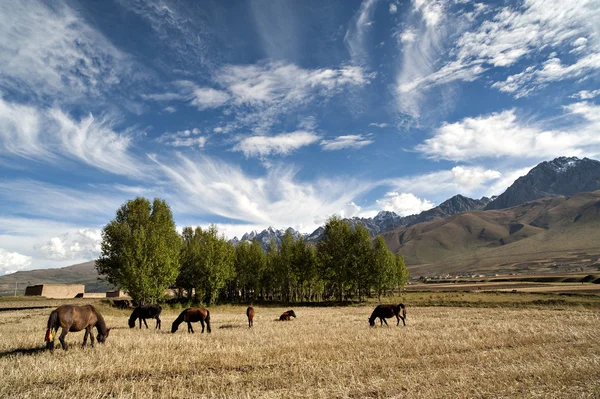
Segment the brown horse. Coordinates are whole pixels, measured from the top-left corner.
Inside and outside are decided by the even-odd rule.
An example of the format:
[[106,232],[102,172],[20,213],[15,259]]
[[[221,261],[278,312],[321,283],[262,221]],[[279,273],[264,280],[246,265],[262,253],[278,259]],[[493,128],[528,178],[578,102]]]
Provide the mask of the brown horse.
[[254,308],[251,306],[250,305],[247,309],[246,313],[248,320],[249,327],[250,329],[253,325],[253,321],[255,313]]
[[289,310],[285,312],[280,316],[279,321],[290,321],[292,316],[293,317],[296,318],[296,315],[293,310]]
[[388,324],[385,318],[390,318],[396,315],[398,327],[400,320],[402,320],[404,326],[406,326],[405,320],[406,318],[406,308],[404,304],[395,305],[391,304],[389,305],[378,305],[374,310],[372,314],[369,319],[370,326],[374,326],[376,317],[380,319],[380,325],[383,325],[383,321],[387,326]]
[[207,332],[211,334],[210,319],[210,313],[208,309],[202,308],[188,308],[181,312],[177,319],[173,322],[171,332],[174,333],[177,331],[178,327],[181,323],[185,321],[188,326],[188,333],[194,333],[191,323],[194,322],[200,322],[202,329],[202,333],[204,333],[205,325],[206,321]]
[[88,335],[90,336],[91,346],[94,347],[94,339],[92,330],[95,326],[98,332],[97,341],[100,343],[104,343],[109,334],[110,329],[106,327],[105,321],[99,312],[91,305],[78,306],[72,305],[63,305],[51,312],[47,325],[47,331],[45,337],[47,349],[54,350],[54,342],[55,334],[60,326],[62,329],[59,339],[62,345],[63,350],[67,351],[68,347],[65,338],[68,332],[77,332],[85,329],[85,333],[82,347],[86,346]]

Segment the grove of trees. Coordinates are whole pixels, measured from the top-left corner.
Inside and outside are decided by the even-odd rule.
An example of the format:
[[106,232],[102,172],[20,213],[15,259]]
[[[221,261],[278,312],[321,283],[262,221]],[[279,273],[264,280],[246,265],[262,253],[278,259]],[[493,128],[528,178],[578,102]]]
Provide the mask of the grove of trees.
[[257,239],[251,242],[241,242],[235,246],[218,233],[216,226],[212,225],[206,229],[185,227],[181,234],[177,233],[170,208],[163,200],[155,199],[152,204],[144,197],[126,202],[117,212],[115,219],[110,221],[103,229],[102,253],[96,264],[97,271],[114,285],[127,291],[133,300],[142,303],[154,302],[163,298],[167,288],[176,288],[191,301],[209,303],[220,301],[234,302],[269,301],[296,302],[318,301],[334,299],[340,301],[375,296],[380,297],[402,286],[408,281],[408,272],[401,254],[394,255],[387,247],[383,238],[379,236],[373,241],[365,227],[358,225],[354,227],[335,215],[327,221],[323,238],[315,245],[307,243],[302,237],[297,239],[287,230],[279,245],[271,241],[265,251]]

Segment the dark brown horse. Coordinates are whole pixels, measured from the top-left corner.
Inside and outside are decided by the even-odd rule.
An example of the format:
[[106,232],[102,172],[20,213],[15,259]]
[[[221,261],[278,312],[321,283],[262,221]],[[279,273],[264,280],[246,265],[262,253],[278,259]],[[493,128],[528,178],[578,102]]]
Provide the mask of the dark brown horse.
[[405,320],[406,318],[406,309],[404,304],[395,305],[391,304],[389,305],[378,305],[374,310],[372,314],[369,319],[370,326],[374,326],[376,317],[380,319],[380,326],[384,321],[387,326],[388,324],[385,318],[390,318],[396,315],[398,327],[400,320],[402,320],[404,326],[406,326]]
[[293,317],[296,318],[296,315],[293,310],[289,310],[285,312],[280,316],[279,321],[290,321],[292,316]]
[[248,320],[249,327],[250,329],[253,325],[253,321],[255,313],[254,308],[251,306],[250,305],[247,309],[246,313]]
[[78,306],[72,305],[63,305],[51,312],[47,325],[47,331],[45,337],[47,349],[54,350],[54,342],[55,334],[60,326],[62,329],[59,339],[62,345],[63,350],[69,349],[65,339],[68,332],[77,332],[85,329],[85,333],[82,347],[86,346],[88,335],[90,336],[91,346],[94,347],[94,339],[92,330],[95,326],[98,332],[97,339],[98,343],[104,343],[109,334],[110,329],[106,327],[106,323],[100,313],[91,305]]
[[206,322],[207,332],[211,334],[210,319],[210,313],[208,309],[202,308],[188,308],[181,312],[177,319],[173,322],[171,332],[174,333],[177,331],[178,327],[182,322],[186,322],[188,326],[188,333],[194,333],[191,323],[194,322],[200,322],[202,329],[202,334],[204,331]]
[[139,306],[135,308],[130,317],[128,323],[130,328],[134,328],[136,319],[139,319],[139,328],[142,329],[142,320],[147,329],[148,327],[146,320],[148,318],[152,319],[156,319],[156,324],[155,328],[161,329],[161,322],[160,315],[162,311],[162,307],[159,305],[147,305],[145,306]]

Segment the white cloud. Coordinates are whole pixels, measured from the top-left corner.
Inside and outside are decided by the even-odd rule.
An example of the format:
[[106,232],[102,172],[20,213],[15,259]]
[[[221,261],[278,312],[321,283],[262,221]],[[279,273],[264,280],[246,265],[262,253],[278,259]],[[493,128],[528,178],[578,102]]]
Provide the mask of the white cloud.
[[372,126],[380,128],[384,128],[389,126],[389,124],[385,123],[370,123],[369,126]]
[[367,32],[372,24],[371,20],[377,4],[377,0],[363,0],[359,10],[355,16],[345,35],[344,40],[354,64],[356,65],[360,65],[365,63],[367,56]]
[[243,152],[246,157],[264,157],[270,155],[287,155],[300,148],[314,143],[321,138],[312,132],[300,131],[290,133],[285,133],[274,136],[253,136],[242,139],[239,143],[234,146],[233,150]]
[[596,134],[600,126],[600,106],[584,103],[573,104],[564,108],[568,116],[579,118],[568,131],[545,129],[542,123],[532,124],[519,120],[513,109],[484,116],[464,119],[455,123],[446,123],[436,130],[435,135],[415,148],[432,159],[445,159],[459,161],[487,158],[513,157],[535,159],[544,159],[562,155],[593,156],[600,152],[600,135]]
[[87,229],[82,229],[71,232],[67,232],[59,236],[53,237],[47,242],[37,247],[36,250],[46,259],[58,260],[93,259],[99,257],[101,249],[102,236],[101,235],[101,230]]
[[20,254],[16,252],[9,252],[4,249],[0,248],[0,274],[6,274],[13,273],[20,270],[25,268],[32,264],[32,257]]
[[[520,61],[526,62],[522,71],[514,74],[505,81],[497,82],[492,86],[520,98],[545,85],[565,79],[575,79],[599,68],[600,44],[596,25],[593,21],[600,19],[600,9],[594,1],[581,1],[571,2],[536,0],[526,0],[520,5],[502,7],[490,10],[475,6],[475,13],[486,13],[485,19],[468,18],[464,12],[456,17],[444,12],[447,2],[439,1],[413,0],[413,8],[421,13],[426,25],[409,27],[419,31],[418,39],[413,42],[407,40],[403,43],[403,64],[397,79],[398,105],[401,111],[415,117],[419,117],[422,105],[426,98],[426,92],[433,87],[456,81],[472,81],[480,78],[487,69],[513,67]],[[565,52],[566,45],[574,48],[579,56],[572,64],[564,65],[557,53],[540,68],[539,55],[542,50],[553,50]],[[453,40],[450,46],[442,48],[441,44]],[[436,31],[432,31],[431,26],[436,26]]]
[[32,1],[0,2],[0,63],[2,70],[0,77],[0,87],[4,87],[39,98],[50,96],[57,102],[75,102],[86,95],[96,95],[121,84],[124,76],[130,76],[132,62],[101,34],[86,23],[81,16],[64,2],[46,2],[31,0]]
[[396,14],[398,10],[398,8],[396,4],[394,3],[390,3],[389,6],[389,13],[392,14]]
[[420,213],[431,208],[436,207],[434,203],[426,199],[422,200],[411,193],[387,192],[384,198],[377,200],[377,204],[381,207],[382,210],[395,212],[397,214],[401,216],[406,216]]
[[585,90],[579,91],[579,92],[569,97],[582,100],[586,100],[594,98],[600,95],[600,89],[596,90],[592,90],[592,91]]
[[523,72],[509,76],[505,81],[496,82],[491,86],[503,92],[513,93],[516,98],[527,96],[533,91],[544,86],[549,83],[567,79],[574,79],[591,74],[596,70],[600,70],[600,53],[594,53],[581,58],[571,65],[563,65],[560,59],[556,57],[551,58],[546,61],[541,68],[530,67],[526,68]]
[[373,143],[373,140],[368,139],[362,135],[346,135],[340,136],[330,140],[321,140],[321,149],[328,151],[332,151],[339,150],[347,148],[361,148],[368,145]]
[[493,170],[486,170],[480,167],[469,167],[457,166],[452,169],[453,181],[460,186],[468,189],[479,186],[490,181],[499,179],[501,176],[500,172]]
[[[153,158],[169,179],[173,190],[174,206],[180,215],[189,214],[198,217],[209,215],[218,216],[234,220],[238,223],[263,226],[290,226],[303,232],[311,232],[319,226],[314,221],[340,212],[359,195],[374,188],[374,183],[338,178],[333,180],[319,179],[310,182],[298,180],[294,169],[275,165],[268,169],[266,176],[252,177],[244,173],[241,168],[204,156],[193,159],[180,154],[176,163],[161,163],[158,157]],[[180,202],[185,198],[185,203]]]
[[130,132],[117,133],[113,130],[114,122],[106,117],[97,118],[90,114],[78,121],[57,108],[42,110],[33,107],[7,102],[0,97],[0,157],[24,157],[30,159],[55,162],[61,157],[77,160],[93,167],[117,174],[133,176],[141,175],[139,164],[130,153],[132,138]]
[[164,111],[170,113],[175,113],[177,111],[175,107],[171,106],[168,106],[164,108]]
[[229,95],[225,92],[217,90],[210,88],[198,88],[194,90],[194,97],[191,103],[201,110],[212,108],[217,108],[222,106],[226,104],[229,99]]
[[361,207],[353,202],[349,202],[343,209],[341,212],[341,216],[344,218],[351,218],[360,214],[361,210]]
[[203,148],[207,141],[207,136],[197,136],[202,132],[197,128],[192,129],[188,129],[172,133],[165,133],[158,138],[157,141],[173,147],[194,147]]

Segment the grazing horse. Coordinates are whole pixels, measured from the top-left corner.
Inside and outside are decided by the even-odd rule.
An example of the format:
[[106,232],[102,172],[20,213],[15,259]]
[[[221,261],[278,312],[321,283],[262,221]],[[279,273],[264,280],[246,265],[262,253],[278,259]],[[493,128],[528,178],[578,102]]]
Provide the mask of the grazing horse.
[[174,333],[177,331],[178,327],[181,323],[185,321],[188,326],[188,333],[194,333],[191,323],[194,322],[200,322],[202,329],[202,333],[204,333],[205,325],[206,321],[207,332],[211,334],[210,319],[210,313],[208,309],[202,308],[188,308],[181,312],[181,313],[173,323],[172,326],[171,332]]
[[51,312],[47,324],[47,329],[45,337],[46,344],[47,349],[54,350],[54,342],[55,334],[60,326],[62,329],[59,339],[62,345],[63,350],[69,350],[65,338],[68,332],[77,332],[85,329],[85,333],[82,347],[86,346],[88,335],[90,336],[91,346],[94,347],[94,339],[92,330],[95,326],[98,332],[97,339],[98,343],[104,343],[109,334],[110,329],[107,326],[101,314],[91,305],[78,306],[72,305],[63,305]]
[[[406,326],[405,320],[406,318],[406,309],[404,304],[395,305],[391,304],[392,305],[378,305],[374,310],[372,314],[369,319],[370,326],[374,326],[376,317],[380,319],[380,326],[384,321],[387,326],[388,324],[385,318],[390,318],[396,315],[398,327],[400,320],[402,320],[404,326]],[[399,313],[402,312],[402,314]]]
[[253,321],[255,313],[254,308],[251,306],[250,305],[247,309],[246,313],[248,320],[249,327],[250,329],[253,325]]
[[146,320],[148,318],[152,319],[156,319],[156,324],[155,328],[161,329],[161,322],[160,315],[163,308],[159,305],[148,305],[146,306],[139,306],[135,308],[130,317],[128,323],[130,328],[134,328],[136,319],[139,319],[139,328],[142,329],[142,320],[147,329],[148,327]]
[[285,312],[280,316],[279,321],[290,321],[292,316],[293,317],[296,318],[296,315],[293,310],[289,310]]

